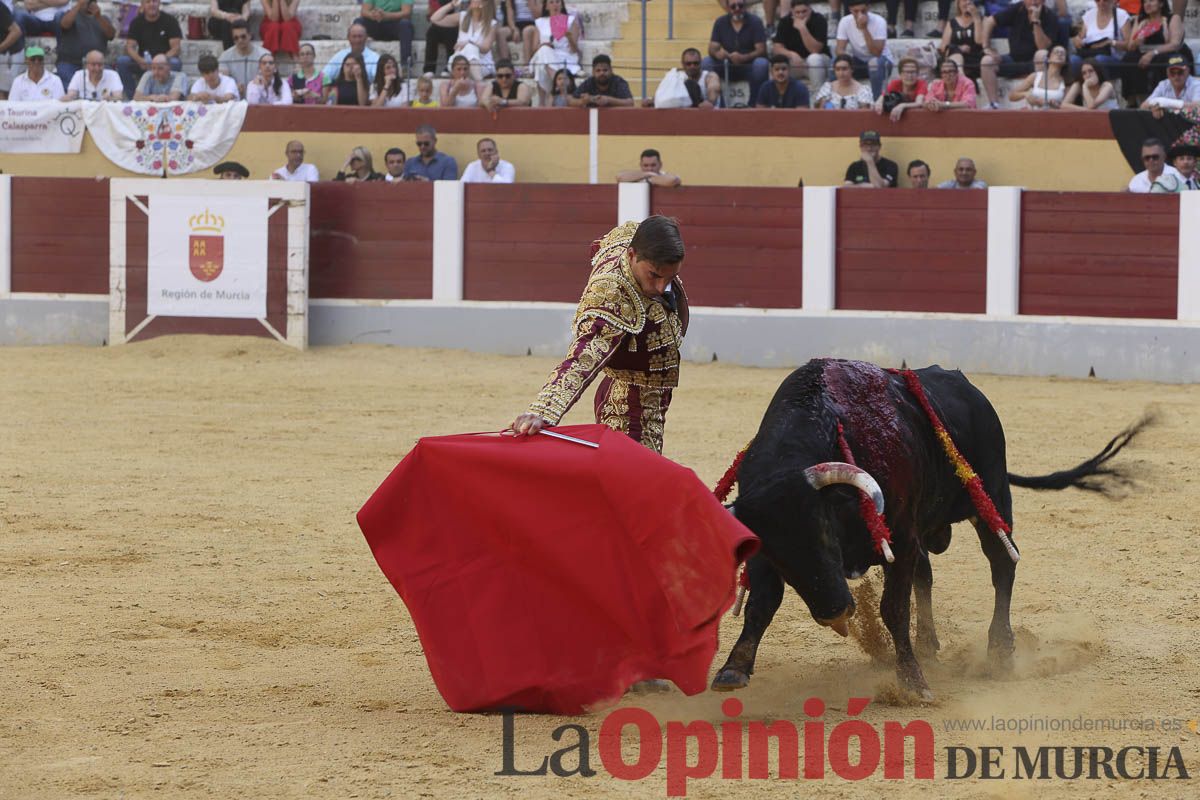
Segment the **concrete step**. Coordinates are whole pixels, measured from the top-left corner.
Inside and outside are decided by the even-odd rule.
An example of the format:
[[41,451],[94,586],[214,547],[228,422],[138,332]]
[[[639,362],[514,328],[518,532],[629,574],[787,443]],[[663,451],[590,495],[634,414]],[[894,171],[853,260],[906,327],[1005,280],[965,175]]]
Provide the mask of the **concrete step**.
[[[302,27],[302,36],[308,40],[316,36],[328,36],[334,39],[343,39],[350,24],[361,15],[361,7],[357,0],[324,0],[314,5],[301,4],[298,14]],[[626,14],[625,4],[616,0],[588,0],[571,4],[572,12],[578,14],[585,29],[585,38],[613,38],[618,35],[620,23]],[[210,15],[208,3],[176,2],[163,5],[164,10],[178,18],[186,39],[188,28],[188,17],[193,16],[206,19]],[[428,25],[428,4],[422,0],[415,4],[412,18],[416,39],[423,39]],[[253,38],[260,39],[259,27],[263,18],[261,5],[254,3],[251,8],[250,25]],[[101,4],[107,16],[115,21],[120,17],[115,4],[107,1]]]

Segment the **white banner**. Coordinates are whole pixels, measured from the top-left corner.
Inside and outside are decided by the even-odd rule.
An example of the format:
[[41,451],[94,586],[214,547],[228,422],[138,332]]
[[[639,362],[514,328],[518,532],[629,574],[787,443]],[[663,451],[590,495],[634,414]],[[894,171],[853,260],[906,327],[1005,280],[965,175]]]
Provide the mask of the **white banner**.
[[266,319],[267,271],[268,203],[265,197],[237,197],[205,196],[198,192],[196,196],[155,196],[150,200],[148,242],[148,314],[167,316],[253,318]]
[[121,102],[117,103],[85,102],[83,114],[90,134],[100,150],[110,161],[131,172],[150,175],[177,175],[206,170],[225,158],[238,136],[245,118],[247,105],[244,101],[222,104]]
[[76,154],[80,152],[84,130],[82,103],[78,102],[67,103],[49,101],[41,102],[0,103],[0,152],[11,153],[39,153]]

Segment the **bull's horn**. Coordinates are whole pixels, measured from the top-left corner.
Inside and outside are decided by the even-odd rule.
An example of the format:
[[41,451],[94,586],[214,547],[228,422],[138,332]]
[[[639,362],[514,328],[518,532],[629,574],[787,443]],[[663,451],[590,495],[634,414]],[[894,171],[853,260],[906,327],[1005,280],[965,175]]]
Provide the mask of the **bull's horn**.
[[864,470],[856,466],[842,462],[824,462],[805,469],[805,477],[813,488],[819,490],[831,484],[847,484],[855,487],[867,494],[873,503],[877,513],[882,514],[884,510],[884,501],[883,494],[877,482]]

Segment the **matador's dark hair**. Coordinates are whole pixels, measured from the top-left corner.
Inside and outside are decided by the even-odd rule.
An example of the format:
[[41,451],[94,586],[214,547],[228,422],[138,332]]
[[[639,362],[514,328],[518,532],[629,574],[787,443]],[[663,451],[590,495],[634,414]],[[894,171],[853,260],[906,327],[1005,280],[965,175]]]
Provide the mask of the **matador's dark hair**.
[[679,229],[678,221],[674,218],[660,215],[653,215],[641,222],[630,244],[638,256],[656,265],[677,264],[684,259],[685,249]]

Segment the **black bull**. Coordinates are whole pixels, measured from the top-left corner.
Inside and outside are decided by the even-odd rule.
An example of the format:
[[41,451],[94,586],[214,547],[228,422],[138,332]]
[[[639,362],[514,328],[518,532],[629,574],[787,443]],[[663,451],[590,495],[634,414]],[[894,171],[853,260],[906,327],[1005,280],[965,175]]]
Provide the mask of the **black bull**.
[[[777,391],[738,472],[739,495],[734,506],[736,517],[762,539],[762,550],[747,564],[750,592],[742,632],[727,661],[712,683],[715,690],[731,690],[748,684],[760,640],[782,601],[785,582],[797,591],[816,620],[846,635],[846,620],[855,610],[847,580],[878,564],[884,567],[884,587],[879,611],[895,645],[898,675],[906,686],[928,697],[929,691],[910,638],[910,596],[916,586],[917,652],[930,657],[938,649],[931,604],[932,572],[927,553],[943,553],[950,543],[951,523],[970,519],[990,564],[996,603],[989,631],[989,655],[1003,665],[1009,664],[1014,645],[1008,610],[1017,566],[998,536],[984,524],[919,403],[900,376],[863,362],[822,359],[809,362],[788,376]],[[1012,526],[1011,486],[1057,490],[1072,486],[1103,492],[1128,480],[1120,471],[1105,465],[1148,421],[1123,430],[1100,454],[1072,469],[1036,478],[1007,473],[1003,428],[989,400],[960,373],[933,366],[916,371],[928,399],[1005,522]],[[805,471],[817,464],[846,461],[839,439],[839,423],[856,464],[874,478],[882,492],[887,523],[892,532],[893,564],[877,553],[860,512],[858,489],[845,485],[814,489]]]

